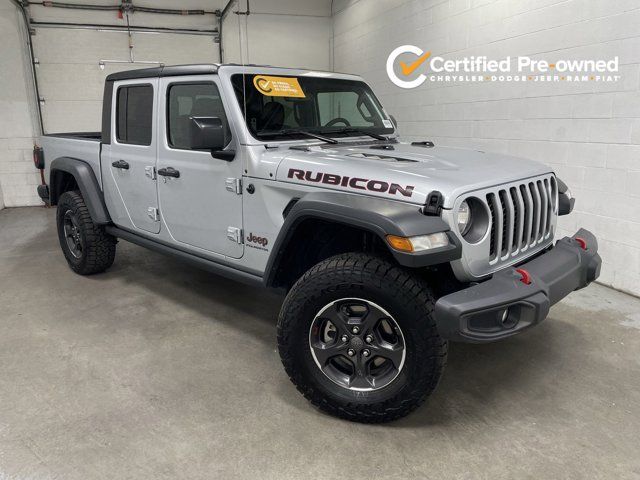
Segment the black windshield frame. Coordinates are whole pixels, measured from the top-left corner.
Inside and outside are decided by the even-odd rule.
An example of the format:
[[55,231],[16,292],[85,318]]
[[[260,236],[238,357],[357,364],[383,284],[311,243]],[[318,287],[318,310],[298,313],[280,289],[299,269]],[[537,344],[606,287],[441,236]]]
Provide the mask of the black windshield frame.
[[[269,75],[260,73],[252,74],[238,73],[231,76],[231,83],[249,132],[257,141],[308,139],[308,136],[291,134],[290,130],[303,130],[328,137],[336,138],[359,137],[370,133],[378,135],[390,135],[395,133],[394,125],[377,98],[367,84],[362,81],[329,77],[278,75],[276,76],[296,79],[305,95],[305,98],[273,97],[265,95],[258,91],[254,85],[253,78],[258,75]],[[340,128],[346,126],[341,122],[330,126],[322,125],[318,94],[336,92],[357,93],[356,107],[362,114],[361,105],[365,106],[368,117],[363,116],[363,120],[370,121],[372,125],[353,125],[353,128],[363,132],[339,132]],[[291,119],[293,114],[296,121],[304,120],[302,125],[290,125],[284,124],[279,128],[261,128],[258,120],[263,113],[265,104],[270,102],[291,105],[291,109],[286,115]],[[247,105],[244,104],[245,93],[248,99]],[[280,130],[288,133],[279,134]]]

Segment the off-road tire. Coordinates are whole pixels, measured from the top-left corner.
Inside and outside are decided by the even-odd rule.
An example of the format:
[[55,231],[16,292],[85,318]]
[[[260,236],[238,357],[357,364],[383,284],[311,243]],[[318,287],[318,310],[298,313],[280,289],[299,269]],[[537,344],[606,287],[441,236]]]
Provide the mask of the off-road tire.
[[[439,337],[433,315],[435,299],[427,285],[412,273],[388,261],[364,253],[348,253],[332,257],[314,266],[297,281],[287,295],[280,312],[277,337],[280,356],[287,373],[298,390],[315,406],[332,415],[357,422],[374,423],[393,421],[407,415],[421,405],[437,386],[446,363],[448,342]],[[319,311],[326,305],[340,298],[361,298],[375,303],[391,314],[402,331],[406,347],[405,365],[396,378],[380,390],[368,391],[354,391],[336,384],[326,377],[315,362],[310,349],[310,327]]]
[[[117,239],[106,232],[103,226],[97,225],[93,222],[80,191],[68,191],[61,195],[58,202],[56,217],[59,241],[65,257],[71,269],[75,272],[82,275],[89,275],[103,272],[113,264],[115,256]],[[83,246],[82,251],[77,258],[72,252],[67,242],[64,230],[64,219],[68,212],[75,220]]]

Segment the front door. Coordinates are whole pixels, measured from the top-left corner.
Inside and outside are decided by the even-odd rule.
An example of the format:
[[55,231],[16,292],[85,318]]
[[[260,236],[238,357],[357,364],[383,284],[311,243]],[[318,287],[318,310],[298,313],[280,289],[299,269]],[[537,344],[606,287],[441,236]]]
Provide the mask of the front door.
[[116,225],[134,230],[139,229],[153,233],[160,233],[160,224],[158,214],[158,200],[154,169],[156,162],[157,145],[156,118],[158,78],[118,82],[114,87],[112,106],[112,138],[108,156],[102,164],[105,195],[113,221]]
[[237,150],[236,142],[231,133],[227,119],[225,103],[215,76],[208,77],[196,76],[177,79],[161,78],[159,86],[163,103],[160,112],[160,131],[166,132],[158,150],[158,192],[161,215],[173,240],[184,246],[240,259],[243,253],[242,234],[242,202],[241,191],[235,191],[242,174],[241,160],[239,156],[229,161],[212,157],[211,152],[192,149],[190,142],[191,117],[220,117],[225,133],[226,149]]

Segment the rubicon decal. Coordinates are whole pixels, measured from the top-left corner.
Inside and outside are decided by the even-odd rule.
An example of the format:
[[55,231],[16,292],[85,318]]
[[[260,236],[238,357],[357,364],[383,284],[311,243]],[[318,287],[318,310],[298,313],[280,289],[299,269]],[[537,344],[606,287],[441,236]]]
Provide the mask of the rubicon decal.
[[363,190],[380,193],[388,193],[392,195],[401,195],[407,197],[411,197],[415,187],[411,185],[402,186],[396,183],[390,183],[385,181],[356,177],[351,177],[334,174],[301,170],[291,168],[288,172],[288,178],[311,182],[344,187],[359,190]]

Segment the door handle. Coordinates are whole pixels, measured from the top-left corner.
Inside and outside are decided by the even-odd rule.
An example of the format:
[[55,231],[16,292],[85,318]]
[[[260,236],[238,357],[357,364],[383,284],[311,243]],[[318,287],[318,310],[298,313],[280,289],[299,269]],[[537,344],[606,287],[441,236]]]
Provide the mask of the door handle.
[[126,161],[122,160],[119,160],[112,163],[112,166],[119,169],[123,169],[128,170],[130,167],[128,163]]
[[157,174],[163,176],[168,177],[179,178],[180,176],[180,172],[171,167],[165,167],[167,168],[162,168],[157,171]]

